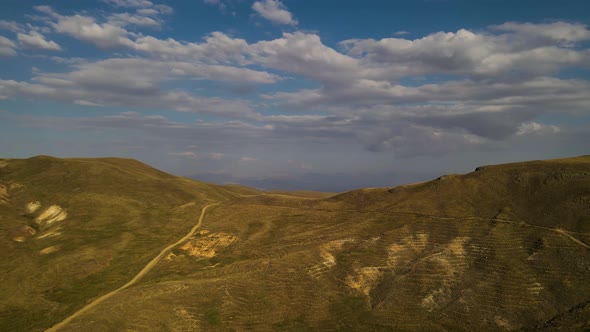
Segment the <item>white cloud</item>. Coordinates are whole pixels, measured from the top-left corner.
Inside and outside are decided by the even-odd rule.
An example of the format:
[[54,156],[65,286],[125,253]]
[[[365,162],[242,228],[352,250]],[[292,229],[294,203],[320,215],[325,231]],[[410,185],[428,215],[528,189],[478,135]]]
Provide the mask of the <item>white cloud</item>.
[[172,76],[190,77],[200,79],[244,83],[254,83],[265,84],[278,82],[279,78],[277,76],[267,72],[252,70],[253,69],[219,65],[206,65],[183,62],[159,62],[166,67],[170,68]]
[[100,24],[96,22],[94,18],[86,16],[76,15],[71,16],[59,16],[57,22],[52,24],[54,29],[58,32],[67,34],[80,40],[92,43],[101,48],[111,48],[124,46],[129,47],[133,47],[133,43],[128,37],[128,32],[120,27],[109,23],[104,23]]
[[0,20],[0,29],[7,30],[13,32],[20,32],[24,31],[22,24],[12,21]]
[[[48,16],[43,18],[56,32],[69,35],[77,39],[95,44],[97,47],[105,49],[120,47],[135,48],[135,43],[129,38],[132,36],[138,36],[138,34],[131,33],[125,29],[126,26],[153,27],[159,28],[162,22],[158,15],[163,14],[168,14],[173,11],[170,7],[163,5],[154,5],[148,0],[144,5],[150,8],[138,8],[136,14],[126,13],[115,13],[107,17],[106,22],[98,22],[94,17],[76,14],[68,16],[57,13],[49,6],[35,6],[34,9]],[[117,0],[114,2],[121,6],[134,6],[143,3],[143,1],[123,1]]]
[[[95,44],[97,47],[105,49],[120,47],[134,48],[134,43],[129,37],[133,35],[123,28],[128,25],[160,27],[161,22],[148,15],[140,14],[118,13],[110,15],[106,22],[99,22],[93,17],[78,14],[69,16],[61,15],[48,6],[35,6],[36,10],[47,15],[48,23],[56,32],[67,34],[79,40]],[[162,12],[152,8],[143,8],[143,10],[151,11]]]
[[368,80],[398,82],[403,78],[425,75],[447,74],[464,76],[473,79],[504,78],[508,80],[523,79],[538,76],[551,75],[568,66],[590,66],[590,54],[588,50],[563,47],[555,40],[546,40],[541,44],[524,42],[511,31],[497,35],[486,33],[476,33],[462,29],[454,33],[438,32],[416,40],[397,38],[350,40],[340,42],[348,54],[343,54],[323,44],[318,34],[298,32],[284,33],[281,38],[249,44],[243,39],[233,38],[221,32],[212,32],[203,43],[181,42],[171,39],[160,39],[150,36],[139,37],[132,44],[131,48],[144,53],[165,58],[182,58],[210,62],[236,63],[242,65],[254,63],[267,67],[299,75],[325,83],[345,85],[356,80]]
[[44,5],[38,5],[33,7],[36,11],[40,12],[49,16],[53,18],[58,18],[60,15],[55,12],[51,7],[52,6]]
[[85,100],[74,100],[73,103],[74,104],[78,105],[87,106],[99,107],[103,106],[103,105],[92,102]]
[[270,73],[244,68],[219,65],[210,65],[187,62],[173,61],[162,61],[154,59],[130,58],[113,58],[90,63],[83,63],[75,66],[73,71],[63,74],[54,74],[46,73],[34,79],[38,80],[49,78],[56,78],[68,80],[82,86],[90,84],[95,88],[102,86],[118,89],[134,90],[153,89],[161,82],[186,79],[197,79],[245,83],[274,83],[279,79]]
[[545,25],[520,25],[516,27],[505,25],[494,27],[500,34],[482,32],[476,33],[463,29],[454,32],[439,32],[414,40],[399,38],[348,40],[341,42],[348,54],[344,54],[323,44],[318,34],[298,32],[283,34],[282,38],[248,44],[244,39],[234,38],[220,32],[213,32],[201,43],[181,42],[171,38],[163,39],[140,35],[133,40],[130,33],[122,28],[127,24],[155,25],[160,23],[148,16],[113,15],[110,22],[98,23],[92,18],[78,15],[72,16],[58,16],[57,30],[91,42],[103,48],[120,46],[166,59],[182,59],[214,63],[233,63],[241,65],[256,63],[263,66],[299,75],[332,85],[361,80],[397,82],[405,77],[442,74],[458,75],[478,80],[491,78],[512,80],[551,75],[568,66],[590,66],[590,51],[583,49],[572,48],[570,44],[564,46],[559,40],[571,42],[583,40],[587,30],[584,26],[565,23],[554,23],[551,27],[556,26],[565,32],[555,33],[553,38],[538,38],[529,31],[536,27],[539,35],[550,35]]
[[270,21],[277,24],[292,25],[296,25],[299,23],[295,20],[290,12],[286,8],[281,1],[277,0],[263,0],[254,2],[252,6],[253,10],[257,12],[261,16]]
[[17,54],[16,49],[16,44],[7,38],[0,36],[0,56],[13,56]]
[[161,4],[157,5],[154,5],[153,8],[157,10],[160,14],[164,15],[168,15],[173,13],[174,11],[172,7],[166,5],[162,5]]
[[232,38],[221,32],[213,32],[205,38],[205,43],[185,43],[179,42],[171,38],[164,40],[150,36],[140,37],[136,39],[133,47],[135,50],[164,58],[183,58],[212,63],[224,63],[228,62],[245,63],[248,50],[248,44],[244,39]]
[[141,8],[136,10],[137,14],[144,16],[156,16],[160,14],[161,13],[157,10],[152,8]]
[[[101,119],[101,125],[122,126],[192,138],[210,135],[212,140],[224,140],[216,130],[238,140],[248,137],[271,140],[357,143],[372,151],[390,150],[399,155],[433,154],[487,146],[513,139],[525,140],[536,135],[561,132],[557,126],[535,122],[543,114],[586,114],[590,108],[590,82],[582,79],[560,79],[554,76],[566,67],[590,67],[590,52],[582,41],[589,40],[588,31],[584,25],[559,22],[549,24],[507,23],[479,31],[438,32],[414,39],[408,37],[344,40],[337,50],[323,43],[318,33],[297,32],[283,34],[280,38],[251,42],[220,32],[212,32],[201,41],[193,42],[159,38],[125,30],[127,25],[158,26],[163,9],[151,3],[140,5],[125,2],[127,8],[135,8],[134,13],[119,13],[99,19],[83,15],[63,16],[46,6],[37,7],[38,11],[46,14],[56,32],[67,34],[103,48],[120,47],[127,53],[125,58],[115,58],[87,63],[74,59],[54,59],[71,67],[69,71],[58,73],[37,72],[30,82],[0,81],[0,98],[21,97],[47,99],[89,106],[121,106],[213,114],[226,119],[240,119],[245,122],[181,124],[158,118],[125,115]],[[244,85],[277,83],[294,77],[312,83],[298,90],[265,92],[258,101],[213,97],[209,89],[190,91],[169,87],[169,83],[205,80]],[[252,7],[263,16],[276,23],[295,24],[292,15],[278,1],[257,1]],[[16,54],[14,42],[0,39],[0,53]],[[208,160],[224,157],[220,151],[199,156]],[[293,111],[309,112],[303,115],[289,115]],[[224,2],[208,0],[213,6]],[[406,36],[402,31],[395,36]]]
[[340,53],[322,43],[319,36],[315,34],[308,34],[300,32],[294,33],[284,33],[282,37],[271,41],[260,41],[251,45],[248,49],[253,60],[254,61],[268,67],[300,75],[321,81],[331,81],[336,82],[348,79],[363,70],[359,67],[359,63],[356,59]]
[[511,32],[525,40],[543,42],[548,40],[552,42],[564,43],[566,47],[572,43],[586,40],[590,40],[590,32],[584,24],[575,24],[563,22],[557,22],[546,24],[518,23],[519,22],[508,22],[503,24],[492,26],[491,29],[508,32]]
[[554,125],[546,125],[535,122],[528,122],[526,123],[522,123],[518,128],[516,135],[521,136],[535,134],[539,135],[554,134],[560,132],[560,128]]
[[[98,74],[90,79],[78,74],[74,74],[65,78],[46,76],[35,77],[34,83],[22,82],[10,80],[0,80],[0,98],[12,98],[17,96],[34,99],[38,98],[70,103],[77,103],[81,101],[89,105],[102,105],[172,110],[183,112],[205,113],[234,118],[255,118],[259,116],[252,108],[248,102],[243,100],[232,100],[215,97],[194,95],[184,91],[175,90],[169,91],[163,91],[153,82],[143,82],[138,78],[119,79],[115,82],[108,81],[108,76]],[[130,86],[124,86],[126,82]]]
[[[584,39],[584,26],[559,24],[564,30],[552,37],[534,38],[530,32],[476,33],[462,29],[454,33],[436,33],[414,40],[396,38],[356,40],[342,42],[349,54],[342,54],[323,44],[317,35],[300,33],[284,34],[282,38],[249,45],[251,59],[264,66],[296,74],[320,82],[319,88],[268,94],[262,96],[277,107],[311,111],[320,110],[350,119],[352,123],[367,121],[376,126],[402,121],[415,126],[455,132],[452,137],[472,143],[487,139],[502,140],[519,131],[518,127],[524,121],[529,121],[542,114],[560,113],[579,114],[586,112],[590,106],[590,84],[584,80],[554,79],[551,75],[568,66],[590,66],[590,52],[585,48],[572,48],[571,44],[564,45],[561,41],[576,41]],[[385,129],[383,138],[363,139],[363,144],[377,150],[392,148],[401,138],[390,141],[394,134]],[[406,85],[401,79],[436,74],[453,74],[441,82],[432,83],[428,77],[416,86]],[[538,30],[543,31],[548,27],[541,25]],[[568,32],[567,26],[576,32]],[[352,131],[362,132],[359,127]]]
[[[539,25],[529,24],[523,25],[509,24],[493,27],[502,34],[476,33],[462,28],[456,32],[438,32],[419,39],[411,40],[399,38],[385,38],[380,40],[366,39],[347,40],[340,43],[347,49],[349,55],[359,57],[367,67],[380,68],[394,79],[409,75],[432,74],[439,73],[465,75],[472,77],[494,77],[500,75],[519,77],[539,76],[553,73],[563,66],[588,65],[588,52],[569,48],[570,43],[587,39],[590,33],[584,26],[560,22],[549,25]],[[569,45],[562,45],[560,41],[567,41]]]
[[60,51],[61,47],[53,41],[47,41],[43,35],[35,31],[30,31],[29,34],[19,33],[17,34],[17,38],[21,44],[25,47],[30,48],[47,50],[56,51]]
[[245,156],[239,159],[239,161],[244,162],[253,162],[258,160],[257,158]]
[[[311,137],[355,137],[370,150],[390,149],[410,153],[398,143],[407,141],[404,137],[427,133],[432,140],[443,138],[471,145],[488,140],[502,140],[517,132],[519,125],[540,115],[559,111],[573,113],[585,112],[590,105],[589,82],[581,80],[567,80],[538,75],[546,70],[540,70],[526,80],[516,80],[502,75],[503,70],[486,72],[487,80],[482,80],[477,64],[462,70],[452,62],[445,63],[440,57],[445,51],[481,61],[480,56],[488,57],[497,54],[484,48],[483,54],[476,45],[485,44],[489,35],[460,30],[456,33],[437,33],[414,41],[394,38],[378,41],[354,41],[345,55],[323,44],[319,35],[299,32],[283,34],[281,38],[249,44],[245,40],[230,37],[218,32],[209,35],[203,43],[183,43],[171,39],[163,40],[148,36],[137,38],[132,48],[168,61],[135,58],[106,60],[80,66],[66,74],[42,74],[34,79],[35,84],[19,83],[19,93],[38,96],[45,94],[61,100],[80,101],[101,105],[128,105],[138,107],[158,107],[182,111],[213,113],[255,121],[287,133],[303,133]],[[277,82],[280,78],[270,73],[237,66],[201,63],[210,59],[218,63],[245,65],[253,64],[297,75],[320,82],[320,87],[289,92],[279,92],[262,95],[271,106],[283,110],[318,110],[335,114],[330,117],[314,115],[296,116],[261,116],[248,102],[196,96],[184,91],[161,91],[162,82],[187,79],[199,79],[260,84]],[[430,74],[444,68],[460,76],[441,83],[424,82],[417,86],[405,86],[398,79],[406,75],[416,75],[416,69],[404,62],[421,61],[427,64],[418,68],[418,74]],[[535,52],[572,52],[574,59],[584,50],[545,45],[539,48],[537,43],[531,50],[521,49],[514,52],[526,54],[531,62],[546,65],[548,60],[535,60]],[[401,58],[397,64],[378,57],[392,50]],[[559,69],[572,59],[561,56],[554,65]],[[408,129],[389,130],[393,123],[404,123]],[[362,134],[383,126],[379,134]],[[509,43],[503,34],[498,43]],[[363,47],[362,52],[356,52],[355,47]]]
[[[163,90],[161,85],[166,82],[178,80],[193,80],[197,79],[244,83],[273,83],[279,79],[275,75],[246,68],[175,61],[162,61],[154,59],[127,58],[111,59],[88,63],[80,59],[66,59],[54,57],[54,61],[71,65],[72,71],[64,73],[53,73],[41,72],[33,78],[32,82],[0,81],[0,98],[18,97],[47,99],[87,106],[117,106],[174,110],[184,112],[207,113],[234,118],[258,119],[262,116],[255,112],[248,101],[235,99],[224,99],[216,97],[195,95],[186,91],[176,89],[168,91]],[[212,155],[213,159],[220,156]]]
[[[317,109],[332,113],[345,119],[338,122],[314,120],[314,122],[330,127],[339,127],[366,124],[366,128],[355,127],[358,132],[372,132],[374,128],[401,123],[415,124],[448,130],[457,130],[488,139],[501,140],[515,133],[519,125],[524,121],[529,121],[542,114],[583,114],[590,108],[590,83],[580,80],[564,80],[553,78],[539,78],[528,82],[492,83],[465,80],[440,84],[429,84],[417,87],[406,87],[383,82],[367,82],[334,89],[330,88],[310,89],[287,93],[278,93],[266,97],[284,107],[296,110],[308,110]],[[292,128],[295,123],[288,123]]]
[[112,15],[108,18],[108,22],[116,26],[123,27],[130,25],[152,27],[158,27],[162,24],[158,20],[144,15],[135,15],[127,13],[117,13]]

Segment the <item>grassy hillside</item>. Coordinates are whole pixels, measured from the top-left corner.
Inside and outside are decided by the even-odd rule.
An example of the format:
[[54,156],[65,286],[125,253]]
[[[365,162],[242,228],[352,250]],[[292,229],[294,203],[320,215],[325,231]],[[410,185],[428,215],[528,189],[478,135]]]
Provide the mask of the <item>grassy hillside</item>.
[[[227,188],[195,183],[158,172],[145,166],[130,167],[139,175],[119,177],[107,185],[105,178],[117,177],[120,161],[92,161],[107,164],[101,180],[76,184],[68,178],[58,182],[72,190],[80,185],[79,199],[70,193],[66,199],[44,204],[61,204],[69,215],[62,223],[63,234],[46,244],[33,237],[48,231],[42,229],[22,243],[7,239],[5,252],[15,252],[15,256],[2,258],[8,272],[3,292],[11,292],[2,313],[6,328],[33,318],[38,326],[57,321],[85,300],[117,287],[113,285],[136,272],[155,251],[183,236],[201,206],[212,200],[224,201],[207,211],[201,229],[189,240],[171,251],[140,283],[121,292],[71,322],[62,331],[95,331],[118,330],[141,331],[245,330],[412,331],[509,331],[514,330],[573,331],[590,329],[590,157],[487,166],[469,174],[446,176],[424,183],[393,188],[364,189],[324,198],[320,194],[260,193],[241,188],[234,196]],[[8,213],[34,199],[26,187],[35,187],[34,172],[18,178],[24,189],[11,189],[2,211],[2,231],[10,232],[5,225],[19,223],[31,225],[35,217],[21,211],[8,218]],[[9,188],[18,174],[18,161],[8,161],[8,165],[0,169],[2,182]],[[64,276],[59,271],[86,271],[104,265],[103,271],[83,277]],[[86,270],[80,268],[81,252],[92,252]],[[57,252],[40,256],[39,252],[48,245],[60,246]],[[90,197],[99,196],[112,205],[93,206]],[[67,163],[68,167],[56,166],[55,172],[86,161],[54,161]],[[122,230],[121,211],[125,211],[129,225]],[[135,177],[141,177],[141,190],[132,186]],[[84,215],[74,211],[94,208]],[[124,187],[116,184],[126,178]],[[33,283],[43,277],[46,283]],[[122,208],[126,203],[135,209]],[[119,267],[126,262],[128,270]]]
[[89,299],[119,286],[128,280],[163,247],[181,237],[195,224],[200,208],[208,202],[225,200],[235,195],[230,189],[178,177],[159,171],[137,161],[117,158],[85,159],[62,159],[41,156],[23,160],[2,160],[0,167],[0,251],[4,253],[0,259],[0,269],[7,272],[0,275],[0,331],[42,330],[82,305]]
[[366,189],[345,193],[331,198],[331,203],[345,207],[372,211],[417,213],[444,216],[510,219],[535,225],[562,228],[567,230],[590,233],[590,155],[574,158],[528,162],[478,167],[474,172],[463,175],[444,175],[434,180],[418,184],[395,187],[388,190],[378,189]]

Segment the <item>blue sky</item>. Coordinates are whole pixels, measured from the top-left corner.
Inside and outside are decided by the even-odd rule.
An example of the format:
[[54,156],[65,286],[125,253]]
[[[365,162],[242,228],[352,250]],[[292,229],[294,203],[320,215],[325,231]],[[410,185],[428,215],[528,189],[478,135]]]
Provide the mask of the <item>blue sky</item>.
[[19,1],[7,0],[0,5],[0,156],[18,158],[44,154],[66,157],[118,156],[135,158],[167,171],[214,182],[238,182],[259,187],[337,191],[361,187],[388,186],[427,179],[445,173],[466,172],[481,164],[562,157],[587,154],[590,137],[590,38],[588,1],[368,1],[220,0],[164,1],[149,0]]

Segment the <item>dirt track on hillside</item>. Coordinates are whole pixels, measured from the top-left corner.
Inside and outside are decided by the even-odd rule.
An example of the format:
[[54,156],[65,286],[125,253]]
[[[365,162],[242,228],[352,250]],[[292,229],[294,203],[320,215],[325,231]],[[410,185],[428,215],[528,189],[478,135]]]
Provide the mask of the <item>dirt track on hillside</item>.
[[115,290],[112,291],[95,299],[82,308],[59,323],[46,330],[46,332],[52,332],[57,331],[65,326],[70,322],[96,306],[120,292],[133,285],[153,268],[162,258],[170,250],[181,243],[189,239],[202,224],[206,210],[210,207],[220,203],[214,203],[203,207],[197,223],[186,235],[176,242],[166,247],[139,272],[129,282]]

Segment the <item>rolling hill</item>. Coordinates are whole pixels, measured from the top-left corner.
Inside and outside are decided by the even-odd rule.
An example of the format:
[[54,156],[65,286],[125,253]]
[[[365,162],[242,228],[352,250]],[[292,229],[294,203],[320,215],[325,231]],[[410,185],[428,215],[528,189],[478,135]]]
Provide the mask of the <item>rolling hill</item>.
[[60,159],[44,156],[39,156],[24,160],[3,160],[0,170],[0,233],[0,249],[4,254],[0,260],[1,270],[9,272],[2,275],[0,306],[0,330],[7,331],[43,330],[73,310],[82,306],[87,300],[119,286],[128,280],[162,248],[181,237],[192,227],[201,208],[208,203],[227,199],[237,195],[229,188],[199,182],[166,174],[134,160],[112,158],[90,159]]
[[[311,193],[263,192],[239,186],[218,186],[169,175],[132,160],[108,158],[98,159],[60,159],[48,157],[0,161],[0,224],[3,274],[0,286],[0,330],[44,330],[70,317],[59,331],[161,331],[230,330],[468,331],[566,331],[590,329],[590,156],[479,167],[474,172],[462,175],[447,175],[428,182],[391,188],[362,189],[331,196]],[[126,284],[161,252],[161,256],[138,281],[97,304],[92,301]],[[162,250],[187,235],[192,226],[196,233],[167,250]],[[79,315],[70,316],[87,305],[92,307]],[[202,223],[195,227],[200,214]]]

